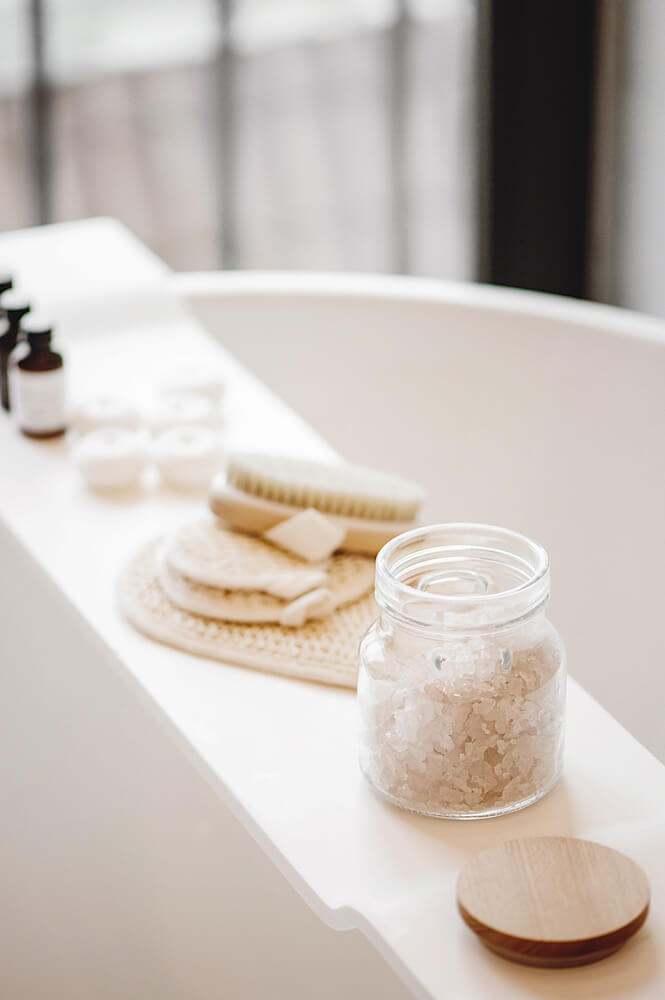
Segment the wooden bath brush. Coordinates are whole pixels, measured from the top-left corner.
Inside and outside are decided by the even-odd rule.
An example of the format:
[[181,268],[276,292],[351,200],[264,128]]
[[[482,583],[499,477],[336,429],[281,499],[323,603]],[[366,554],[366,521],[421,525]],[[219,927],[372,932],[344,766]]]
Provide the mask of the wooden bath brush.
[[345,530],[345,536],[341,549],[373,555],[391,538],[413,527],[425,493],[416,483],[361,466],[317,462],[253,453],[239,453],[230,457],[226,474],[213,480],[209,500],[212,511],[231,526],[251,533],[262,534],[304,509],[314,508]]

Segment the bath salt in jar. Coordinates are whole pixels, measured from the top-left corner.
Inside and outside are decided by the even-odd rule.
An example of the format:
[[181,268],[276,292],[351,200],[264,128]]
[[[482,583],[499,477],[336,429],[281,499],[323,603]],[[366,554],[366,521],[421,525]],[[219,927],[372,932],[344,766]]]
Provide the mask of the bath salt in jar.
[[559,777],[562,757],[566,667],[562,640],[545,615],[549,596],[549,561],[545,549],[521,535],[501,528],[471,524],[448,524],[415,529],[390,540],[377,556],[376,597],[381,614],[361,643],[358,694],[360,714],[360,765],[369,782],[390,801],[402,807],[431,816],[468,819],[495,816],[523,808],[548,793]]

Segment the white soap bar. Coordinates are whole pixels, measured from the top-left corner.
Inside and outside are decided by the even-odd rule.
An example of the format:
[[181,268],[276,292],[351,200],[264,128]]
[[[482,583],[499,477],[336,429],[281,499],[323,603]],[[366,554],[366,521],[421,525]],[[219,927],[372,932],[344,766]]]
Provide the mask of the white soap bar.
[[178,394],[175,393],[159,397],[148,414],[148,420],[151,427],[156,434],[174,427],[189,424],[201,424],[209,426],[217,426],[219,421],[217,408],[205,397],[192,394]]
[[186,425],[172,428],[161,433],[155,441],[153,451],[154,458],[164,481],[173,486],[187,488],[207,486],[220,467],[221,455],[218,434],[209,427],[201,425]]
[[310,562],[317,562],[330,556],[342,543],[346,534],[345,529],[313,508],[308,508],[281,522],[266,532],[263,537],[272,543]]
[[328,616],[334,609],[335,605],[333,595],[329,590],[321,588],[307,593],[288,604],[280,614],[280,624],[289,627],[301,627],[307,620],[318,619]]
[[77,440],[72,449],[72,459],[89,487],[99,489],[128,487],[138,484],[148,460],[148,441],[145,433],[124,428],[105,428],[92,431]]
[[102,394],[88,398],[75,407],[71,422],[72,427],[80,433],[85,434],[97,429],[108,427],[134,429],[139,426],[140,418],[137,408],[129,401],[119,396]]

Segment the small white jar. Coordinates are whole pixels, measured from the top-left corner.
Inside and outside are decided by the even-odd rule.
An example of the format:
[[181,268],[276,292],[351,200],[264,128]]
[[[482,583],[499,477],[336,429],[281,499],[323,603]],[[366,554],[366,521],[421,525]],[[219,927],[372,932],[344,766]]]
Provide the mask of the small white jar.
[[169,373],[160,380],[159,387],[160,393],[164,395],[182,394],[202,396],[208,399],[213,405],[218,407],[221,401],[224,387],[223,378],[209,368],[198,366],[186,366]]
[[128,400],[122,397],[109,394],[98,394],[82,401],[74,410],[71,421],[71,428],[83,436],[95,430],[106,428],[117,428],[136,429],[140,423],[140,416],[137,408]]
[[219,424],[219,414],[215,405],[205,396],[186,393],[172,393],[159,396],[147,414],[148,423],[153,432],[157,434],[174,427],[193,424],[214,427]]
[[75,441],[72,448],[72,459],[89,488],[98,489],[118,489],[138,485],[149,458],[149,442],[145,432],[119,428],[108,427],[94,430]]
[[165,431],[156,438],[153,448],[153,456],[164,481],[171,486],[187,489],[207,486],[219,469],[221,457],[218,433],[206,426],[186,425],[172,428]]

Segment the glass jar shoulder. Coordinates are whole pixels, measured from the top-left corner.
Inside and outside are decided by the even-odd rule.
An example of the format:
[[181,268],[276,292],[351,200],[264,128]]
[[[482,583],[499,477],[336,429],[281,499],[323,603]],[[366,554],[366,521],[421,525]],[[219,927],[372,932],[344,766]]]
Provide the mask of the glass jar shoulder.
[[484,632],[454,633],[424,636],[396,625],[387,618],[380,618],[371,626],[360,645],[360,665],[373,679],[403,683],[409,679],[415,684],[427,677],[463,681],[465,674],[472,673],[475,677],[496,675],[499,680],[519,672],[528,674],[542,682],[565,665],[565,649],[559,632],[544,615],[509,628]]

